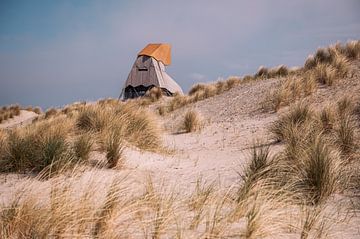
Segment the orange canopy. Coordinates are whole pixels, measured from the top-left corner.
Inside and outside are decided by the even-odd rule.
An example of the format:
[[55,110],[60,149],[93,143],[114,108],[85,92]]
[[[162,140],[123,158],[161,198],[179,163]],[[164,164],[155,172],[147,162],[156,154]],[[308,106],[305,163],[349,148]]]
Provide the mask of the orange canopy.
[[165,65],[170,65],[171,63],[171,45],[169,44],[148,44],[144,49],[139,52],[138,56],[139,56],[143,55],[152,57],[159,61],[160,61]]

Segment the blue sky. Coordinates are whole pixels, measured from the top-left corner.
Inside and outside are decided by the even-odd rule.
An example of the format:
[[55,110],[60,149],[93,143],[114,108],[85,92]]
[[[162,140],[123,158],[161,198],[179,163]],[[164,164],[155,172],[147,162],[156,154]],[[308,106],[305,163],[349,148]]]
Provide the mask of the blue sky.
[[192,85],[198,82],[214,81],[221,77],[225,78],[231,75],[243,75],[255,72],[260,65],[273,66],[284,64],[291,66],[302,65],[306,56],[321,46],[325,46],[338,41],[344,42],[350,39],[360,39],[360,0],[292,0],[263,0],[241,1],[230,0],[218,1],[206,0],[161,1],[61,0],[56,1],[52,0],[0,0],[0,105],[19,103],[23,105],[38,105],[44,108],[62,105],[76,101],[91,100],[108,97],[117,97],[135,59],[136,55],[148,42],[164,42],[172,44],[172,65],[167,68],[168,73],[187,91]]

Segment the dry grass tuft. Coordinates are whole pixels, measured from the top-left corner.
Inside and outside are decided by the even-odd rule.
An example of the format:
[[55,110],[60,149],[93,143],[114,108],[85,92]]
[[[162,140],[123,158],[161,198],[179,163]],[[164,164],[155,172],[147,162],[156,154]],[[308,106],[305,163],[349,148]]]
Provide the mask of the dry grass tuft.
[[85,134],[87,133],[80,135],[75,141],[73,145],[73,149],[77,158],[82,161],[88,161],[90,152],[91,152],[94,143],[93,140],[90,134]]
[[269,129],[272,134],[273,132],[273,134],[278,141],[285,141],[290,138],[286,137],[289,135],[290,130],[294,127],[300,127],[306,123],[307,123],[313,119],[313,113],[309,106],[306,104],[301,102],[292,107],[289,112],[279,117],[279,119],[272,124]]
[[260,66],[258,70],[254,76],[256,78],[267,78],[269,74],[269,69],[263,66]]
[[102,109],[102,107],[98,106],[90,106],[84,108],[80,110],[79,115],[76,121],[76,126],[81,130],[98,132],[104,129],[106,125],[107,121],[108,121],[112,120],[109,114],[107,114],[107,111]]
[[304,64],[305,71],[306,70],[310,70],[316,67],[317,63],[314,56],[313,55],[309,55],[306,60]]
[[329,52],[329,48],[319,48],[316,52],[314,58],[317,64],[330,64],[332,61],[334,56],[330,50]]
[[45,113],[45,118],[47,119],[53,116],[56,116],[58,114],[58,110],[53,108],[48,109]]
[[326,201],[333,193],[337,191],[340,185],[339,183],[343,172],[340,162],[341,162],[339,154],[336,151],[332,150],[330,145],[325,140],[321,133],[308,141],[308,143],[304,149],[304,158],[298,162],[296,170],[299,177],[296,181],[295,186],[302,193],[304,198],[306,198],[309,203],[317,205]]
[[337,111],[340,117],[343,117],[347,115],[351,115],[353,113],[354,109],[354,105],[353,100],[348,96],[346,95],[343,97],[338,101],[337,102]]
[[125,163],[124,157],[122,154],[123,148],[124,150],[123,142],[120,131],[115,129],[113,129],[108,132],[106,136],[105,143],[105,147],[107,163],[107,167],[110,168],[118,167],[123,167],[124,161]]
[[185,132],[192,132],[200,130],[202,126],[202,121],[201,116],[197,112],[193,110],[190,110],[185,114],[183,124],[181,127],[181,129],[185,130]]
[[336,74],[336,70],[333,66],[324,64],[319,64],[313,69],[312,73],[311,77],[312,77],[318,82],[321,84],[324,84],[330,86],[334,84],[337,78]]
[[321,110],[319,117],[322,124],[322,129],[323,127],[324,132],[330,132],[333,128],[335,124],[336,118],[335,120],[336,115],[332,107],[332,106],[329,105],[327,106]]
[[150,99],[151,102],[155,102],[161,99],[163,95],[162,89],[159,87],[154,87],[152,88],[148,91],[148,93],[147,91],[145,96]]
[[343,115],[340,119],[339,126],[335,129],[336,137],[336,141],[339,147],[342,154],[347,156],[354,152],[356,148],[355,137],[355,129],[356,129],[353,117],[350,115]]
[[66,141],[66,138],[69,132],[71,125],[70,121],[58,120],[59,121],[43,122],[35,125],[31,125],[22,129],[16,129],[10,132],[7,141],[7,145],[5,154],[3,157],[6,167],[2,168],[3,171],[12,171],[23,172],[30,171],[39,172],[50,165],[59,163],[60,164],[67,160],[72,160],[72,156],[67,153],[70,149],[69,145]]

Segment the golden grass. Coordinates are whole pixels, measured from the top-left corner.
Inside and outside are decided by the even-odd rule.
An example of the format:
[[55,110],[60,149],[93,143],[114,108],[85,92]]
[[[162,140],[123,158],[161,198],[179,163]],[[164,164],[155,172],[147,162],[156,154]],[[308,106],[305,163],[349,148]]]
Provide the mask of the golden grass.
[[[67,114],[63,114],[56,110],[39,120],[25,127],[16,128],[9,131],[4,138],[2,145],[0,159],[2,167],[0,171],[13,172],[34,172],[39,173],[43,170],[50,172],[54,172],[66,165],[69,167],[75,163],[88,163],[89,155],[92,150],[99,150],[92,145],[103,145],[102,149],[106,152],[106,156],[108,161],[108,167],[120,167],[123,161],[121,155],[124,141],[143,150],[162,152],[163,150],[161,136],[161,131],[151,113],[144,109],[139,108],[133,103],[124,103],[109,101],[87,106],[82,105],[79,107],[75,106]],[[95,139],[99,139],[97,143]]]
[[163,96],[162,89],[158,87],[154,87],[152,88],[147,92],[145,96],[149,98],[151,102],[155,102],[162,98],[162,97]]
[[182,125],[180,128],[181,130],[185,130],[185,132],[190,133],[188,132],[193,132],[197,131],[201,129],[203,124],[201,117],[199,113],[193,110],[190,110],[185,114],[184,119]]
[[324,84],[330,86],[334,84],[337,79],[337,74],[336,76],[337,71],[334,67],[329,65],[323,64],[318,64],[313,70],[311,77],[313,77],[315,81],[319,82],[320,84]]

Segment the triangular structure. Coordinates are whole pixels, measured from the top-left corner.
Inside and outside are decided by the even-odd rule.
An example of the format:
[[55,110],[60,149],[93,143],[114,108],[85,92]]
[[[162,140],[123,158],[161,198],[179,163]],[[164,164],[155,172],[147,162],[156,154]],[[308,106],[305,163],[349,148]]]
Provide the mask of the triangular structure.
[[171,46],[168,44],[148,44],[144,49],[140,51],[126,81],[123,89],[121,95],[125,99],[134,98],[139,97],[145,95],[146,92],[153,87],[157,87],[161,88],[166,95],[170,96],[176,93],[183,94],[181,87],[165,72],[165,65],[171,64]]

